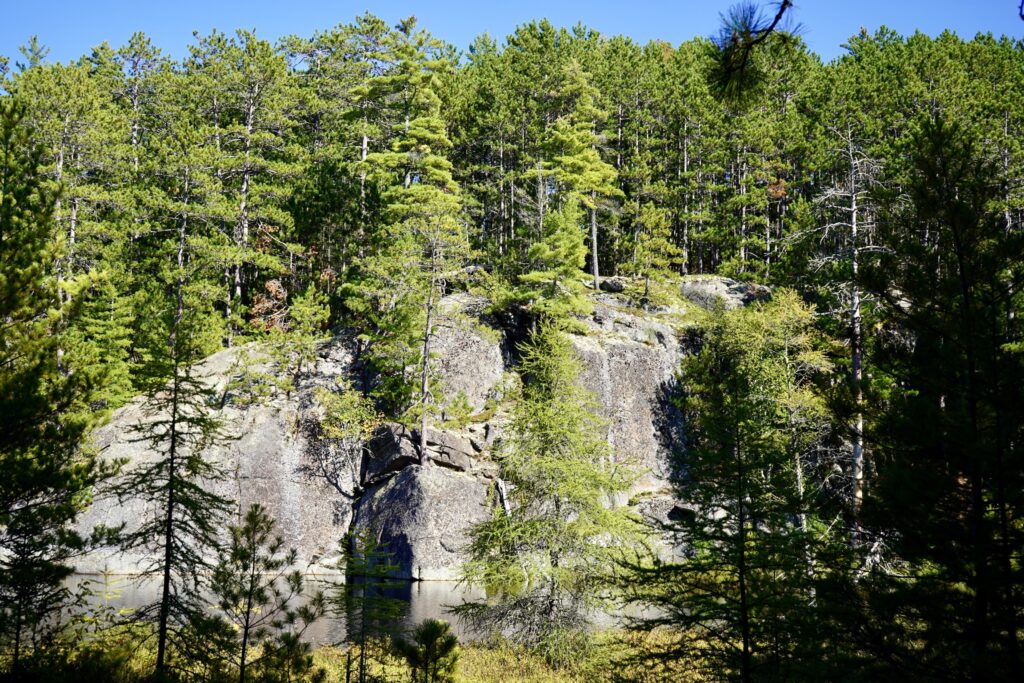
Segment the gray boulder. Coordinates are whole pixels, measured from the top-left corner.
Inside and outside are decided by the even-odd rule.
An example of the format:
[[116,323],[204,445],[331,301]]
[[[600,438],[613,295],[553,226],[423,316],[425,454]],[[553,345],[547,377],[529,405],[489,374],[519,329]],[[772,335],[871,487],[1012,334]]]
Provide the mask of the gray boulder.
[[626,290],[626,282],[624,279],[617,277],[600,278],[599,287],[601,291],[612,293],[620,293]]
[[437,451],[428,448],[427,455],[429,461],[435,464],[455,471],[466,472],[472,470],[474,464],[472,459],[462,452],[441,450]]
[[467,437],[452,431],[428,427],[426,431],[426,443],[428,448],[434,447],[440,450],[462,453],[471,456],[478,450],[472,445],[472,441]]
[[403,469],[398,475],[372,487],[362,496],[356,507],[353,529],[357,534],[369,532],[377,539],[399,567],[395,577],[418,580],[458,580],[468,529],[474,524],[488,519],[490,514],[489,483],[472,475],[432,465],[415,465]]
[[680,293],[685,297],[705,309],[712,310],[720,300],[724,307],[729,310],[770,298],[771,294],[770,289],[762,285],[737,281],[729,278],[712,275],[703,275],[699,276],[691,276],[683,280],[680,286]]
[[402,425],[395,423],[385,423],[379,427],[370,441],[368,453],[363,462],[363,473],[362,480],[365,485],[372,484],[387,476],[419,462],[419,454],[413,434]]
[[450,431],[427,427],[426,434],[427,458],[438,465],[451,469],[464,472],[473,469],[474,461],[477,451],[469,437]]

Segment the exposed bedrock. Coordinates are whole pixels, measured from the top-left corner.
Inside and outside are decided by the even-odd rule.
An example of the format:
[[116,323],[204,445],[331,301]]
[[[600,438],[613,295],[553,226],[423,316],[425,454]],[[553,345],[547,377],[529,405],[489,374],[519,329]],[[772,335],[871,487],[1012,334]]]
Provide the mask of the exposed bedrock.
[[[350,531],[369,531],[392,552],[403,577],[427,581],[457,578],[468,527],[490,515],[500,499],[496,492],[498,468],[491,455],[500,445],[508,414],[502,395],[508,374],[515,372],[515,354],[509,341],[525,335],[484,316],[484,300],[460,294],[443,301],[444,320],[434,341],[434,361],[445,396],[445,418],[458,408],[463,418],[427,429],[425,454],[419,453],[419,433],[395,423],[383,423],[366,444],[343,445],[325,437],[319,426],[323,410],[317,399],[318,390],[349,391],[345,379],[353,369],[351,353],[341,338],[323,344],[316,365],[293,392],[246,402],[229,390],[239,373],[241,349],[226,350],[208,358],[197,370],[222,399],[218,414],[232,438],[210,448],[207,455],[221,465],[227,479],[216,484],[217,491],[239,503],[240,511],[258,501],[274,516],[287,546],[296,548],[302,566],[321,571],[334,570],[343,537]],[[688,349],[681,333],[686,312],[678,307],[662,313],[637,311],[618,293],[594,293],[595,311],[587,321],[587,333],[572,338],[583,365],[582,383],[592,391],[616,460],[629,464],[638,475],[631,499],[646,513],[664,518],[676,506],[672,496],[672,454],[684,427],[672,401],[681,360]],[[130,465],[154,456],[138,438],[137,426],[153,418],[138,399],[121,408],[94,437],[104,457],[126,459]],[[741,305],[767,294],[723,278],[688,281],[682,288],[703,305],[723,297],[727,305]],[[99,499],[82,518],[81,527],[88,530],[98,523],[132,525],[149,513],[138,500]],[[97,551],[80,565],[83,571],[138,572],[146,567],[143,556]]]

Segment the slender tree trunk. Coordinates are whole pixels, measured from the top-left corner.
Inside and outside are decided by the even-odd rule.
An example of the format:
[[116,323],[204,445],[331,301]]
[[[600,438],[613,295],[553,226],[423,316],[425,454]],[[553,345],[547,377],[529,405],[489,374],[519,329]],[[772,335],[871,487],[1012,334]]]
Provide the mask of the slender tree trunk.
[[[176,492],[180,378],[179,373],[178,332],[184,312],[184,273],[187,227],[187,218],[183,215],[179,227],[179,242],[177,251],[176,308],[169,337],[169,353],[172,364],[171,401],[169,419],[168,466],[168,482],[166,508],[164,523],[164,552],[162,574],[161,598],[158,621],[158,647],[156,669],[159,675],[166,672],[166,650],[170,609],[171,570],[173,557],[174,519],[176,503]],[[184,192],[187,201],[190,184],[186,173]]]
[[22,600],[18,599],[15,604],[14,619],[14,642],[12,655],[11,672],[17,677],[21,669],[21,645],[23,634],[23,615]]
[[851,268],[850,291],[850,303],[851,381],[854,403],[853,447],[854,523],[853,539],[855,544],[862,542],[862,530],[860,515],[864,499],[865,475],[863,394],[862,383],[862,319],[859,280],[859,217],[857,169],[853,147],[852,132],[848,130],[848,149],[850,168],[850,195],[851,199],[850,214],[850,260]]
[[[247,247],[249,239],[248,197],[250,192],[251,176],[250,160],[252,144],[252,136],[255,120],[255,103],[250,103],[246,111],[246,132],[244,144],[244,162],[240,192],[239,207],[239,217],[235,234],[236,246],[243,250]],[[242,263],[236,262],[233,269],[233,294],[228,298],[240,303],[242,298],[242,286],[243,280]],[[229,318],[228,346],[231,346],[234,330],[234,324]]]
[[537,196],[537,205],[538,217],[535,238],[538,242],[543,236],[543,223],[546,203],[545,194],[543,170],[541,160],[538,160],[536,165],[537,181],[537,186],[536,190]]
[[240,662],[239,683],[245,683],[246,679],[247,658],[250,633],[252,624],[251,619],[253,611],[254,594],[258,579],[255,547],[251,549],[251,557],[250,572],[248,583],[244,613],[244,618],[241,630],[241,643]]
[[[359,197],[359,213],[360,219],[359,232],[360,236],[365,235],[366,226],[368,215],[366,204],[366,183],[367,175],[365,164],[368,154],[368,137],[364,131],[361,138],[359,184],[360,182]],[[360,262],[365,256],[365,239],[358,239],[357,251]]]
[[733,439],[733,453],[736,464],[737,484],[737,518],[738,530],[737,541],[738,545],[737,568],[739,595],[739,616],[742,646],[741,657],[741,680],[745,683],[752,683],[752,652],[747,583],[746,544],[745,477],[742,455],[740,450],[738,430],[734,430]]
[[505,173],[504,150],[504,135],[502,134],[499,143],[499,179],[498,184],[499,206],[498,252],[500,257],[505,255],[505,236],[507,220],[506,198],[504,193]]
[[421,372],[421,404],[422,408],[419,445],[421,466],[427,462],[426,456],[429,396],[430,345],[432,334],[434,303],[434,295],[436,284],[436,263],[435,254],[432,250],[431,257],[431,280],[426,303],[426,317],[423,341],[423,352]]
[[[130,100],[131,100],[133,114],[131,122],[131,134],[132,160],[134,173],[138,176],[139,168],[139,157],[138,153],[139,133],[139,123],[140,101],[139,82],[140,76],[136,73],[132,83]],[[138,69],[138,65],[136,65],[136,70]]]
[[978,408],[979,394],[976,375],[977,365],[974,335],[972,275],[968,273],[963,238],[955,217],[950,226],[953,238],[963,309],[962,328],[967,367],[967,406],[970,432],[966,448],[970,494],[969,528],[972,548],[973,574],[973,616],[971,650],[971,678],[978,683],[989,679],[988,651],[990,633],[988,610],[990,602],[988,570],[988,542],[984,519],[987,507],[984,492],[983,469],[979,445]]
[[169,418],[168,485],[164,526],[164,555],[163,559],[161,599],[158,624],[158,648],[156,666],[157,673],[163,674],[166,669],[166,648],[168,636],[168,624],[170,609],[171,570],[173,558],[174,520],[176,500],[176,472],[179,385],[177,352],[175,348],[177,327],[183,309],[181,291],[182,284],[179,276],[178,309],[171,335],[172,358],[174,377],[172,381],[171,409]]
[[[687,178],[687,183],[686,190],[683,194],[683,212],[681,248],[682,252],[681,258],[682,262],[681,268],[683,274],[687,274],[688,270],[690,247],[689,243],[690,223],[690,191],[689,178]],[[682,170],[684,174],[688,176],[690,159],[689,158],[689,144],[688,121],[684,126],[683,151],[683,165]]]
[[746,197],[747,193],[746,176],[746,162],[741,162],[741,169],[739,181],[740,185],[740,196],[742,197],[739,242],[740,272],[746,273],[746,254],[747,222],[747,210]]
[[[597,211],[595,206],[590,209],[590,234],[592,261],[592,272],[595,293],[600,290],[600,281],[598,257]],[[596,192],[591,192],[591,200],[596,203]]]

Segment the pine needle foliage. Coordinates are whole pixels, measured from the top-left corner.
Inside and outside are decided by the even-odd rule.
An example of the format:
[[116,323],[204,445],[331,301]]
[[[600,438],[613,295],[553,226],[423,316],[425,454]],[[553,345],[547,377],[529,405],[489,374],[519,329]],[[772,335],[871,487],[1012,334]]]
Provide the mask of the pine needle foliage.
[[552,324],[542,324],[523,348],[520,371],[524,379],[522,394],[514,410],[510,435],[499,456],[502,478],[510,487],[509,509],[497,508],[492,519],[476,525],[470,532],[469,560],[464,567],[464,581],[487,588],[489,599],[458,606],[454,612],[480,630],[505,633],[512,641],[530,647],[555,663],[566,664],[588,641],[587,631],[592,611],[604,603],[604,582],[611,563],[623,546],[636,539],[637,530],[628,509],[611,503],[630,486],[631,473],[626,464],[616,461],[603,436],[603,422],[596,416],[592,396],[578,384],[580,367],[567,334]]

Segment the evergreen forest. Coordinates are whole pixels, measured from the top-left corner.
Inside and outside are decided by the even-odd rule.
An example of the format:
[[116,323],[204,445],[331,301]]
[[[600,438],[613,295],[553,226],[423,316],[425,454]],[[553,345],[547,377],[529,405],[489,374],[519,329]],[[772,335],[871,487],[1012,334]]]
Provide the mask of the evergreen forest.
[[[142,33],[60,64],[35,37],[0,66],[0,681],[1024,681],[1024,44],[1008,37],[862,31],[849,37],[839,58],[824,63],[795,32],[762,23],[748,5],[731,14],[720,36],[670,45],[536,21],[462,47],[447,43],[410,17],[393,26],[369,13],[312,35],[271,38],[251,30],[195,34],[186,54],[171,58]],[[357,452],[385,422],[403,425],[424,468],[430,430],[475,420],[443,382],[437,346],[453,295],[486,301],[486,315],[505,322],[516,373],[507,383],[492,516],[468,529],[461,578],[486,596],[456,605],[447,619],[479,634],[460,638],[440,619],[397,630],[402,605],[387,597],[397,560],[373,533],[339,537],[339,570],[360,580],[330,585],[304,573],[265,506],[242,508],[218,484],[233,476],[206,453],[237,434],[220,413],[225,400],[195,369],[212,354],[236,349],[233,399],[258,404],[299,392],[329,338],[341,338],[354,359],[344,391],[319,391],[323,439]],[[617,459],[576,350],[603,295],[640,315],[669,317],[687,349],[669,403],[684,426],[672,446],[676,505],[667,516],[647,516],[632,494],[642,472]],[[158,587],[153,603],[118,612],[74,580],[80,558],[103,547],[146,557],[138,574]],[[137,462],[108,457],[93,435],[126,405],[143,416],[128,438],[149,455]],[[694,306],[683,294],[687,282],[736,282],[763,294],[745,306]],[[78,523],[100,501],[143,510],[136,526]],[[317,645],[306,634],[328,617],[347,623],[344,642]]]

